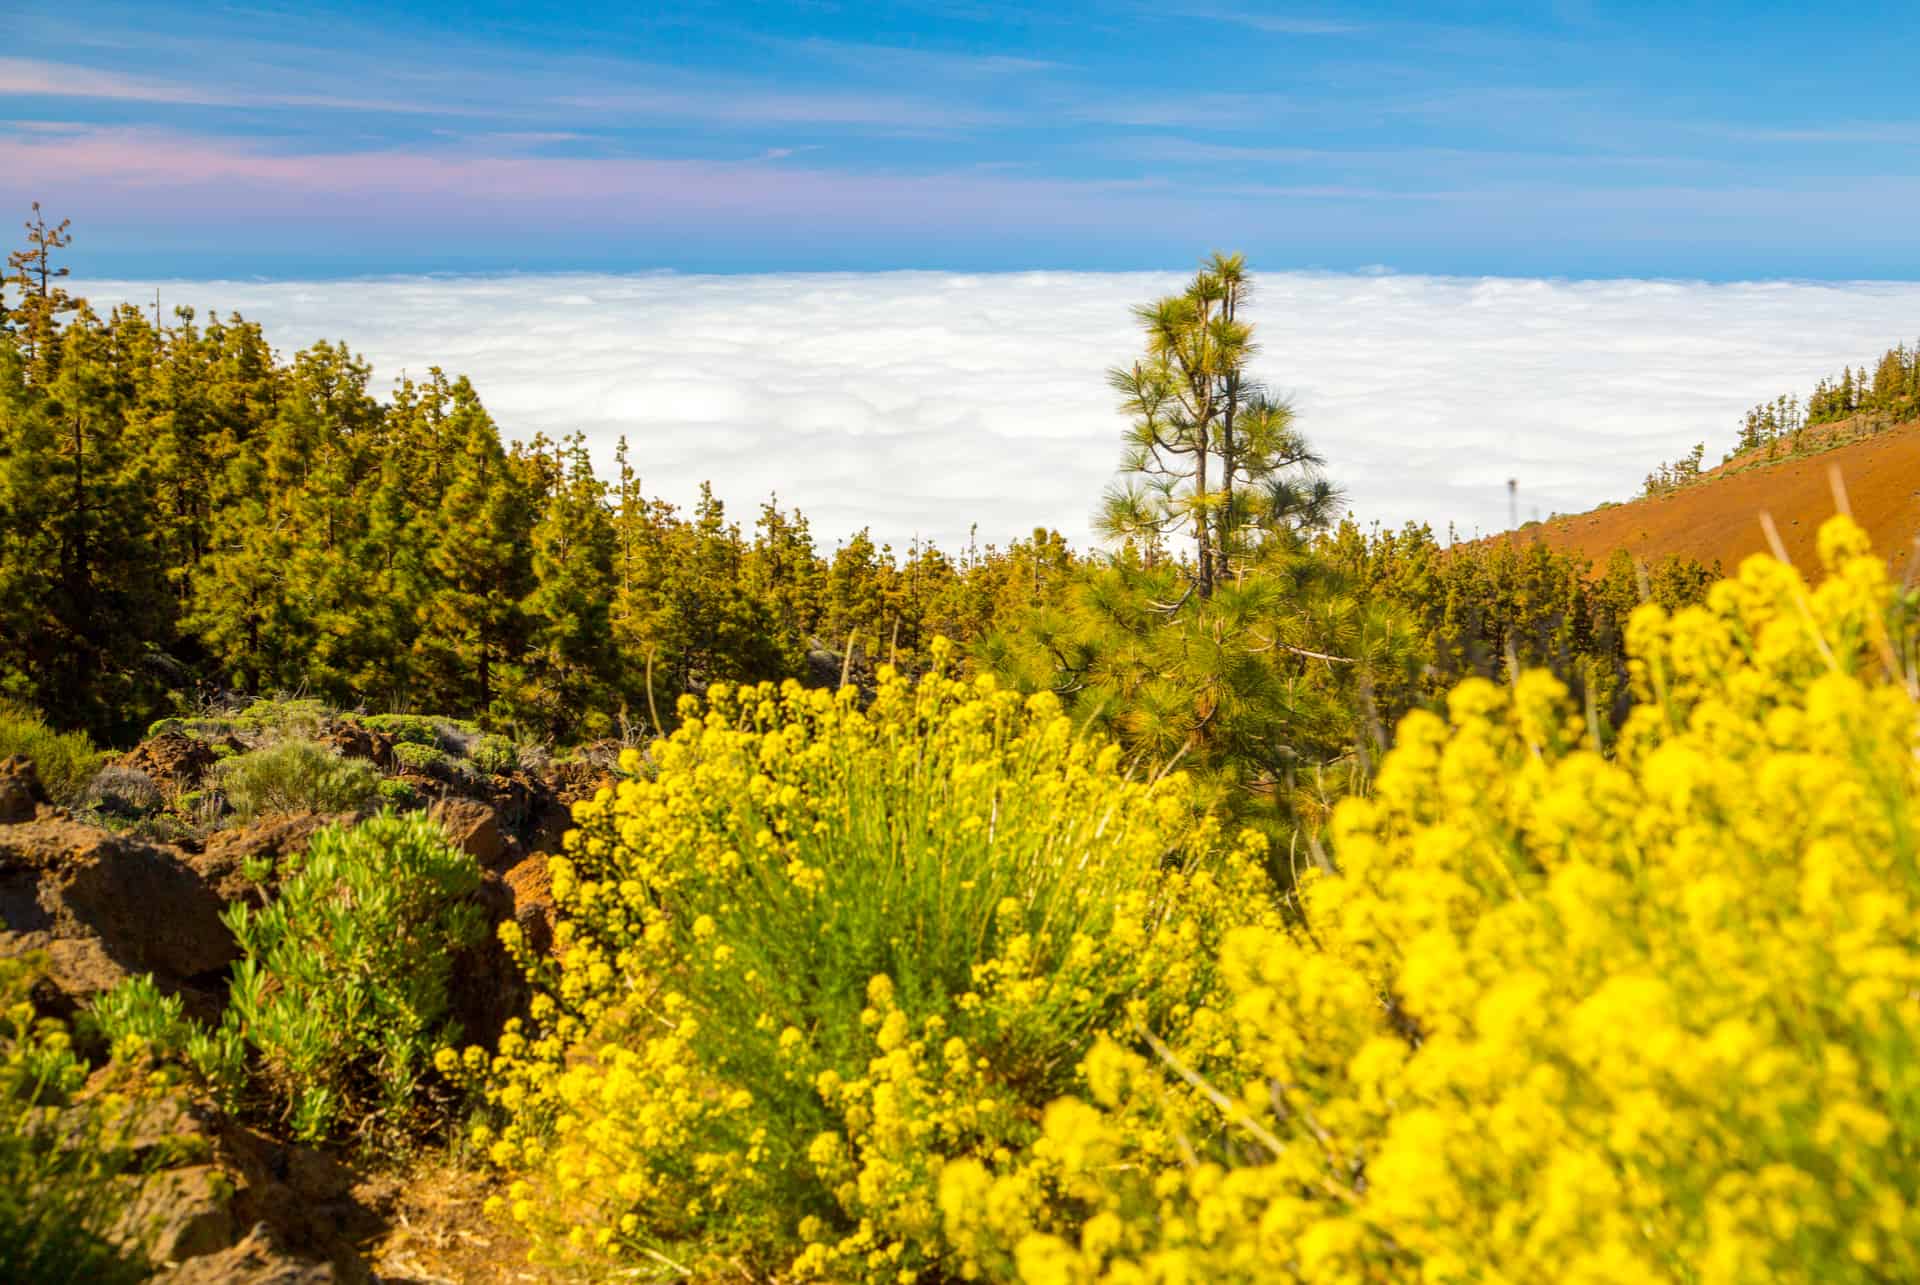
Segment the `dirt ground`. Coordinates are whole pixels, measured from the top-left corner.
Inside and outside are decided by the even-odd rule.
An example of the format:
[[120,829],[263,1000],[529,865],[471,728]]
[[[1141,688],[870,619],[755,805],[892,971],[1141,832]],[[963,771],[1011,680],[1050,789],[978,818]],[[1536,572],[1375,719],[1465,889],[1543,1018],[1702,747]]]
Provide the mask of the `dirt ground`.
[[1638,558],[1654,559],[1671,553],[1693,558],[1731,573],[1745,556],[1768,549],[1759,514],[1770,512],[1792,562],[1813,579],[1819,576],[1815,539],[1819,524],[1836,510],[1832,477],[1837,472],[1850,510],[1888,559],[1896,576],[1906,575],[1920,532],[1920,421],[1796,460],[1717,469],[1704,481],[1659,498],[1642,499],[1525,528],[1510,538],[1541,539],[1554,547],[1580,553],[1601,564],[1615,548],[1626,548]]
[[366,1250],[366,1260],[383,1285],[555,1285],[561,1278],[527,1262],[527,1243],[504,1224],[482,1214],[482,1202],[497,1190],[481,1173],[447,1164],[427,1164],[401,1175],[383,1176],[369,1180],[386,1188],[363,1196],[392,1210],[388,1229],[381,1241]]

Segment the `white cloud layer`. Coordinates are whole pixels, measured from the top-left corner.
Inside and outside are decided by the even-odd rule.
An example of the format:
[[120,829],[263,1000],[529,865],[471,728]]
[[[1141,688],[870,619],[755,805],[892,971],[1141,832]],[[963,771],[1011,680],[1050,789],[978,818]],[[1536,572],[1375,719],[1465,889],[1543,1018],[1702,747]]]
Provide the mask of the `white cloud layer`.
[[[917,534],[962,549],[975,522],[983,545],[1048,525],[1085,541],[1091,509],[1112,476],[1122,424],[1102,372],[1139,351],[1129,307],[1182,284],[1179,274],[908,273],[711,276],[552,275],[313,282],[160,282],[163,304],[243,312],[287,352],[319,338],[344,338],[373,361],[383,390],[400,371],[467,373],[508,435],[587,433],[602,464],[624,433],[649,491],[684,504],[707,478],[744,524],[769,492],[807,512],[824,547],[865,525],[900,546]],[[1304,427],[1363,522],[1417,520],[1469,534],[1507,526],[1506,479],[1518,478],[1522,518],[1628,497],[1653,466],[1704,439],[1716,459],[1745,409],[1920,333],[1920,283],[1686,283],[1267,273],[1255,282],[1261,376],[1294,398]],[[152,304],[154,282],[81,282],[97,306],[121,299]]]

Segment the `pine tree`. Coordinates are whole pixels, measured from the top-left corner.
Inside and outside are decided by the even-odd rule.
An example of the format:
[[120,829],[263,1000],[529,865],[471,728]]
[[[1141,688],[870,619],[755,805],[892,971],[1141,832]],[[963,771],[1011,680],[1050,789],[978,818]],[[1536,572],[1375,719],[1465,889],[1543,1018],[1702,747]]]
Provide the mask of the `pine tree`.
[[1185,529],[1193,540],[1191,586],[1203,600],[1235,573],[1235,563],[1273,534],[1289,540],[1330,520],[1339,497],[1317,472],[1321,462],[1293,427],[1291,409],[1251,379],[1246,366],[1256,352],[1252,326],[1240,316],[1252,290],[1242,256],[1216,254],[1205,264],[1185,291],[1135,310],[1147,334],[1147,354],[1130,367],[1112,370],[1109,378],[1131,420],[1122,469],[1127,478],[1108,493],[1096,522],[1104,535],[1152,549],[1169,533]]
[[446,433],[464,444],[450,467],[438,528],[427,560],[434,584],[419,610],[421,628],[414,645],[425,685],[422,697],[431,708],[469,710],[492,716],[494,702],[517,683],[523,636],[522,600],[532,585],[528,557],[531,523],[525,492],[509,463],[496,429],[465,379],[451,385]]
[[23,298],[11,309],[0,308],[6,317],[8,328],[23,336],[26,351],[25,376],[36,383],[48,383],[58,354],[57,333],[60,315],[77,309],[78,303],[57,283],[70,275],[70,268],[54,263],[54,255],[71,244],[70,219],[49,228],[38,201],[32,203],[32,216],[25,224],[28,245],[8,255],[6,276],[0,282],[18,288]]
[[528,624],[527,690],[522,700],[549,736],[565,741],[605,736],[612,728],[616,701],[609,678],[616,673],[617,657],[612,629],[615,528],[605,501],[605,485],[595,478],[583,436],[576,434],[555,454],[554,483],[531,534],[533,587],[521,604]]

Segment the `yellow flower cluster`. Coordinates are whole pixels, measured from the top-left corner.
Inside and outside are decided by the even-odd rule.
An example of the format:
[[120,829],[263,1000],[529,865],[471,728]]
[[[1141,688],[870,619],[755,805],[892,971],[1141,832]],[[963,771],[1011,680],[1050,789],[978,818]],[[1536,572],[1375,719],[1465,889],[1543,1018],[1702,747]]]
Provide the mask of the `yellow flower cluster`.
[[[1820,533],[1826,581],[1811,589],[1790,566],[1754,557],[1695,609],[1638,611],[1629,636],[1641,696],[1613,755],[1602,755],[1556,679],[1531,672],[1506,689],[1476,679],[1453,692],[1447,717],[1408,716],[1367,800],[1345,801],[1335,815],[1337,874],[1308,876],[1288,928],[1256,924],[1232,932],[1221,954],[1232,1045],[1209,1074],[1105,1040],[1083,1061],[1084,1094],[1054,1104],[1021,1165],[995,1175],[961,1161],[940,1174],[945,1233],[994,1274],[1033,1281],[1827,1281],[1920,1279],[1920,703],[1914,678],[1910,610],[1852,522],[1836,517]],[[1084,1210],[1076,1226],[1047,1226],[1019,1200],[1017,1182]]]
[[722,1264],[788,1279],[903,1281],[993,1274],[996,1261],[948,1238],[971,1239],[939,1199],[960,1174],[975,1174],[1040,1227],[1078,1226],[1080,1197],[1028,1174],[1048,1104],[1080,1086],[1080,1060],[1103,1038],[1138,1047],[1145,1031],[1201,1066],[1232,1050],[1218,953],[1230,930],[1280,925],[1257,836],[1226,840],[1182,773],[1142,780],[1110,745],[1078,736],[1052,696],[1027,697],[938,669],[914,683],[888,672],[865,709],[852,691],[714,687],[646,761],[630,752],[623,782],[575,809],[577,827],[550,868],[559,917],[553,958],[533,958],[508,926],[537,990],[529,1023],[509,1031],[493,1058],[443,1056],[448,1073],[474,1073],[498,1111],[473,1139],[517,1179],[499,1206],[528,1230],[540,1255],[608,1271],[621,1260],[698,1272]]

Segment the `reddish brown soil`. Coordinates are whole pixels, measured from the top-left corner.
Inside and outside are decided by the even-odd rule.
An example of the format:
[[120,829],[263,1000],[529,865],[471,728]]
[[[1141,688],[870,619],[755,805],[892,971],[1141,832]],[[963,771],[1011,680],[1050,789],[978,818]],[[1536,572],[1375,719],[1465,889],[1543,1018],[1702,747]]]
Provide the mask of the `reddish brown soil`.
[[1659,498],[1641,499],[1531,526],[1516,534],[1602,562],[1616,549],[1624,548],[1643,560],[1676,554],[1719,566],[1729,575],[1746,555],[1769,550],[1759,515],[1771,514],[1791,561],[1807,575],[1818,577],[1816,534],[1820,524],[1836,511],[1832,475],[1837,471],[1850,510],[1898,575],[1906,572],[1920,532],[1920,421],[1808,456],[1774,463],[1742,459],[1712,471],[1700,482]]

